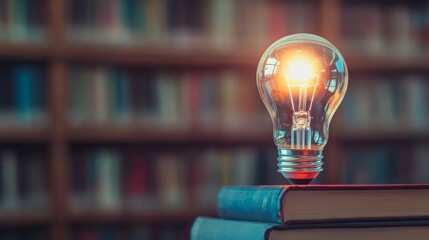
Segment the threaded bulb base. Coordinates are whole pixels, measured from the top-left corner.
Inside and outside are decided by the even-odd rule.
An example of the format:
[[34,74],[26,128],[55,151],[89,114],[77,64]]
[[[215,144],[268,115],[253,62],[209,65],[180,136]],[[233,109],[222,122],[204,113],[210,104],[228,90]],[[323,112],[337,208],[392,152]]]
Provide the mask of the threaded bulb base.
[[292,184],[309,184],[312,180],[316,178],[321,171],[323,171],[322,164],[323,166],[322,157],[323,159],[322,150],[291,149],[286,149],[278,148],[278,171]]

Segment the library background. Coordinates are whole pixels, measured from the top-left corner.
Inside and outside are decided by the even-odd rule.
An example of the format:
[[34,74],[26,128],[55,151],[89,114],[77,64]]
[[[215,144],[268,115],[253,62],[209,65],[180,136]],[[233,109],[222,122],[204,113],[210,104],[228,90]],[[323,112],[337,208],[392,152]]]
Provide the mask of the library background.
[[217,190],[224,185],[286,184],[286,180],[277,172],[276,148],[272,140],[272,124],[257,92],[255,74],[259,58],[267,46],[278,38],[292,33],[305,32],[321,35],[336,45],[345,56],[350,72],[350,83],[345,99],[331,125],[329,142],[324,151],[324,170],[316,183],[429,183],[429,134],[428,130],[429,106],[429,74],[429,1],[256,0],[0,0],[0,239],[54,239],[59,240],[132,239],[180,240],[189,239],[189,227],[197,215],[214,216]]

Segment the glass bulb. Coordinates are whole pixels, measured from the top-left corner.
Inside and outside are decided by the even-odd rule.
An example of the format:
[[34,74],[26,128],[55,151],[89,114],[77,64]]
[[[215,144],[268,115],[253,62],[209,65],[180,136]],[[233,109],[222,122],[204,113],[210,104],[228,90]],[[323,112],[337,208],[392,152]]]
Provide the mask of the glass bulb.
[[342,100],[346,91],[348,83],[348,72],[346,64],[342,56],[335,46],[325,39],[316,35],[303,33],[286,36],[273,43],[264,53],[259,62],[256,76],[259,93],[271,117],[273,125],[273,139],[278,148],[278,171],[293,184],[308,184],[322,171],[322,151],[328,140],[330,122],[332,117]]

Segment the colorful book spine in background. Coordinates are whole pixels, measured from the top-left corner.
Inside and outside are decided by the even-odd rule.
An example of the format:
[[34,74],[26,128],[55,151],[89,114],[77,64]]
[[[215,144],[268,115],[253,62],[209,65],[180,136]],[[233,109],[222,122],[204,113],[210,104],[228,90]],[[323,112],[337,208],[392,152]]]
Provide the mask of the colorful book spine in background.
[[44,16],[46,12],[42,3],[38,0],[2,0],[0,3],[0,40],[11,41],[26,41],[39,42],[44,40],[45,36],[45,21]]
[[48,205],[49,199],[47,179],[46,169],[44,165],[43,155],[36,151],[30,150],[23,152],[18,152],[16,149],[6,148],[0,150],[0,187],[1,191],[0,198],[0,214],[7,213],[7,214],[11,213],[27,211],[45,211]]
[[100,208],[107,210],[112,210],[119,209],[121,201],[120,174],[121,173],[120,166],[120,160],[119,153],[115,151],[111,151],[103,149],[97,152],[96,164],[97,168],[97,190],[99,191],[97,195],[98,201]]
[[16,107],[18,118],[21,121],[25,123],[30,121],[32,116],[32,109],[33,111],[35,97],[34,96],[34,90],[36,86],[35,73],[30,67],[22,67],[17,69],[16,68],[14,79],[15,77],[15,84]]
[[210,18],[210,24],[209,31],[211,36],[210,36],[215,45],[229,47],[233,41],[234,31],[234,25],[232,24],[234,13],[234,5],[232,1],[228,0],[209,0],[209,9],[211,9]]
[[149,209],[153,207],[155,203],[154,198],[154,194],[151,188],[151,181],[153,181],[151,174],[151,167],[149,163],[143,153],[136,152],[131,154],[129,159],[126,160],[124,168],[124,172],[123,176],[124,182],[124,196],[125,206],[130,209],[133,210]]
[[30,155],[24,155],[25,159],[21,160],[23,164],[21,171],[21,179],[25,179],[27,181],[23,181],[24,186],[26,190],[23,194],[23,207],[28,210],[39,209],[47,209],[48,205],[48,193],[46,177],[47,174],[46,169],[41,155],[33,153]]
[[2,182],[3,198],[1,203],[3,211],[7,212],[16,211],[20,207],[18,183],[18,157],[15,151],[11,150],[12,149],[8,149],[1,152],[2,174]]
[[33,124],[37,124],[44,125],[48,120],[48,114],[46,110],[46,81],[44,81],[44,75],[39,66],[27,64],[10,64],[4,63],[0,68],[0,73],[3,78],[0,84],[1,93],[0,96],[0,124],[7,126],[25,126]]
[[98,200],[97,196],[100,183],[97,182],[97,152],[93,151],[88,153],[86,159],[87,163],[86,168],[86,179],[87,181],[85,185],[85,198],[83,202],[83,204],[90,208],[100,207],[99,206]]
[[112,99],[116,101],[112,104],[113,108],[113,114],[114,114],[113,118],[120,124],[126,124],[130,122],[131,118],[131,104],[130,95],[131,89],[129,76],[125,72],[119,71],[114,71],[111,81],[113,82],[113,87],[111,87],[115,92],[111,94],[116,97]]
[[171,155],[167,154],[161,154],[156,160],[156,168],[157,176],[156,178],[160,204],[165,207],[170,208],[180,207],[185,205],[187,201],[187,192],[185,176],[187,176],[185,171],[185,167],[181,165],[179,161]]

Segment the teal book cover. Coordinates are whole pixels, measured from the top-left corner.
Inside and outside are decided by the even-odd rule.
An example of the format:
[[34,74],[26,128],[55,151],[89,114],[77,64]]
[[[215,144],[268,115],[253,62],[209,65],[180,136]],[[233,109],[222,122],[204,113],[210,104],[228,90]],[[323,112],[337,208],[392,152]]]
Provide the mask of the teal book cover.
[[35,104],[35,98],[34,93],[36,77],[36,74],[31,67],[24,66],[26,67],[20,67],[15,70],[15,78],[16,104],[16,108],[17,114],[19,121],[24,122],[24,123],[30,121],[32,116],[32,111]]

